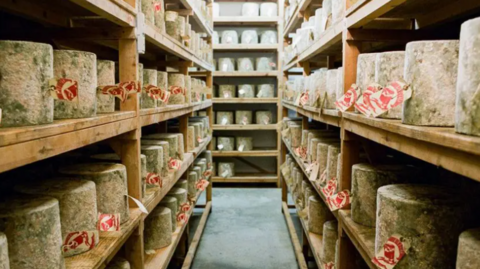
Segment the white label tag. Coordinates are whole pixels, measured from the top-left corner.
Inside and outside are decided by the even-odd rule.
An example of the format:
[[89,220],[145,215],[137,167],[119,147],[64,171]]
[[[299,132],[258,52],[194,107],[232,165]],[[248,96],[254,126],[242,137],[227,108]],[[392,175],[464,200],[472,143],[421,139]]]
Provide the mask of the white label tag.
[[229,121],[225,118],[223,118],[221,122],[222,125],[226,125],[228,122]]
[[0,109],[0,124],[1,126],[2,116],[2,109]]
[[222,66],[222,70],[220,71],[225,71],[226,72],[228,68],[228,65],[224,63]]
[[223,144],[219,144],[218,146],[217,144],[217,148],[221,150],[222,149],[224,148]]
[[242,145],[239,146],[238,151],[241,151],[239,152],[243,151],[244,147],[243,143]]
[[142,204],[143,203],[133,197],[128,195],[125,195],[128,197],[132,199],[137,205],[142,213],[148,214],[148,209],[147,211],[146,207]]
[[220,175],[225,178],[226,177],[227,177],[229,172],[227,171],[225,171]]
[[[244,89],[240,89],[239,92],[239,94],[243,95],[245,92],[245,90]],[[0,111],[1,113],[1,109]]]
[[224,92],[224,98],[230,98],[230,93],[228,92]]

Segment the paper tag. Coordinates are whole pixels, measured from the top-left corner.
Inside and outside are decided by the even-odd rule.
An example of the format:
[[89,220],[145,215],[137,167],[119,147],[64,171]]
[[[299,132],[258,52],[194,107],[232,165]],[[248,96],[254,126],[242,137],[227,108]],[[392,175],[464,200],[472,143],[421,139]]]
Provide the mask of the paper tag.
[[125,195],[128,197],[132,199],[136,204],[141,212],[145,214],[148,214],[148,211],[144,205],[140,201],[133,197],[128,195]]
[[203,139],[199,136],[198,135],[197,140],[200,144],[201,143],[203,142]]
[[320,176],[320,183],[323,184],[326,182],[326,169],[325,169]]
[[270,123],[270,118],[269,117],[265,115],[266,116],[263,116],[262,120],[265,125],[266,123],[266,125]]
[[100,231],[110,232],[113,231],[120,231],[120,215],[119,213],[115,214],[105,214],[99,213],[98,216],[97,229]]
[[225,171],[220,175],[225,178],[228,176],[229,172],[227,169],[226,171]]
[[243,89],[241,89],[237,92],[241,95],[243,95],[245,92],[245,90]]
[[226,39],[226,43],[231,43],[232,41],[232,37],[231,36],[227,36]]
[[49,82],[49,87],[51,95],[54,99],[63,100],[72,102],[77,100],[78,94],[78,82],[74,80],[66,78],[61,78],[59,79],[50,79]]
[[412,89],[405,82],[401,81],[390,82],[390,84],[382,90],[371,95],[370,98],[372,106],[371,114],[374,118],[395,107],[401,105],[404,101],[409,99],[412,95]]
[[316,164],[314,163],[309,163],[311,164],[307,164],[305,167],[305,172],[309,174],[310,174],[311,170],[312,172],[313,166]]
[[220,151],[221,150],[224,148],[223,144],[218,144],[217,147]]
[[337,186],[337,182],[336,178],[332,178],[332,179],[328,181],[326,186],[320,190],[322,191],[322,192],[327,198],[331,196],[336,192]]
[[227,125],[228,121],[228,119],[226,118],[222,118],[221,125]]
[[185,212],[185,213],[189,211],[191,209],[191,205],[187,202],[186,203],[182,203],[179,208],[179,209],[181,212]]
[[178,211],[176,216],[177,222],[178,223],[182,225],[186,223],[187,221],[188,223],[188,217],[186,213],[184,212]]
[[245,116],[243,116],[241,123],[243,125],[247,125],[249,121],[248,122],[248,118]]
[[98,244],[99,240],[99,235],[98,231],[77,231],[75,232],[71,232],[67,234],[63,243],[62,248],[62,253],[66,256],[71,256],[85,252],[90,250],[94,248]]
[[144,88],[145,91],[149,97],[155,100],[159,100],[163,102],[161,103],[167,103],[171,93],[158,87],[153,85],[146,85]]
[[[298,216],[303,219],[307,219],[308,217],[308,207],[305,207],[305,208],[299,211],[298,212]],[[301,203],[302,202],[298,203],[301,204]]]
[[[212,171],[210,170],[206,170],[203,175],[206,179],[207,178],[211,176],[212,175]],[[210,168],[211,164],[207,164],[207,167]]]
[[181,164],[181,161],[177,159],[171,158],[168,163],[169,170],[170,169],[174,171],[176,171],[180,168]]
[[296,106],[300,106],[300,100],[302,96],[301,94],[298,94],[294,102],[295,107]]
[[309,99],[309,95],[308,92],[306,92],[302,94],[300,100],[300,105],[304,106],[305,105],[307,104]]
[[184,95],[185,93],[185,92],[184,88],[177,86],[170,86],[169,88],[169,92],[173,95]]
[[123,82],[116,85],[98,86],[96,90],[101,91],[102,94],[111,95],[118,98],[123,102],[126,100],[128,95],[134,93],[140,92],[140,82],[138,81],[126,81],[128,82]]
[[411,244],[410,240],[400,235],[392,235],[383,246],[383,249],[376,253],[376,254],[372,261],[378,268],[383,269],[391,269],[395,267],[398,263],[406,254]]
[[360,97],[354,105],[356,109],[366,116],[370,116],[371,112],[374,109],[371,104],[370,96],[376,92],[380,91],[382,90],[382,86],[377,84],[370,84]]
[[272,67],[276,67],[276,64],[272,62],[271,62],[268,64]]
[[242,152],[244,148],[244,146],[245,145],[241,144],[238,149],[238,151]]
[[332,262],[328,262],[330,263],[325,263],[324,265],[324,269],[334,269],[335,267],[334,268],[334,263]]
[[222,66],[222,70],[220,71],[227,71],[228,69],[228,64],[224,63]]
[[230,93],[228,92],[224,92],[224,98],[230,98]]
[[197,181],[196,188],[198,190],[203,191],[207,188],[210,183],[207,180],[203,179],[198,182]]
[[314,162],[313,164],[314,164],[312,168],[312,171],[309,176],[309,180],[312,181],[316,181],[317,177],[318,177],[319,169],[320,167],[318,162]]
[[352,84],[352,85],[346,93],[339,99],[335,102],[336,107],[342,112],[344,112],[354,104],[360,94],[360,90],[358,86],[356,84]]
[[332,195],[326,198],[329,205],[331,211],[335,211],[339,209],[343,208],[351,203],[351,195],[349,190],[344,190]]
[[0,124],[1,126],[2,118],[2,109],[0,109]]
[[154,173],[147,173],[146,181],[147,185],[151,185],[158,186],[161,188],[163,187],[163,181],[161,177],[158,174]]

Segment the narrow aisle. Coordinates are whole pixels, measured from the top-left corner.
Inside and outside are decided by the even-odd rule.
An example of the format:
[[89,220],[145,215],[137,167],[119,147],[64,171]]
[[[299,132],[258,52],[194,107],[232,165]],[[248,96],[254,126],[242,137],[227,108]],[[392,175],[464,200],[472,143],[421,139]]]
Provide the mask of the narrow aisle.
[[213,188],[213,211],[209,218],[192,267],[194,269],[250,269],[254,268],[269,269],[291,269],[298,268],[286,224],[281,209],[281,189],[267,188],[256,189],[250,188]]

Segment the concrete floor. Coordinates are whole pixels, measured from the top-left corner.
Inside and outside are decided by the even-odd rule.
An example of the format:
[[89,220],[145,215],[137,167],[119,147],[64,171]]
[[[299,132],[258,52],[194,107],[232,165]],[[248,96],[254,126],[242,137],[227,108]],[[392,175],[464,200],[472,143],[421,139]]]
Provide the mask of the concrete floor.
[[[298,268],[285,220],[281,210],[281,190],[274,188],[213,188],[213,210],[209,218],[192,266],[193,269],[250,269],[254,268],[269,269],[294,269]],[[198,212],[195,217],[191,219],[192,236],[198,222]],[[204,195],[198,202],[204,203]]]

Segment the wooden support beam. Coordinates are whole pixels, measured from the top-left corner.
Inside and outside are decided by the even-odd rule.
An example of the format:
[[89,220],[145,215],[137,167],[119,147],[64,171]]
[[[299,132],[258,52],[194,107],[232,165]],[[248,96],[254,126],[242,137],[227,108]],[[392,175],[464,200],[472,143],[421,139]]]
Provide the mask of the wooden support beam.
[[185,260],[181,269],[187,269],[191,268],[195,254],[197,250],[204,230],[206,226],[207,220],[212,207],[211,202],[207,202],[206,206],[198,225],[194,236],[192,240],[187,254]]
[[427,40],[450,39],[459,39],[459,31],[446,31],[443,28],[441,31],[435,30],[403,30],[381,29],[350,29],[346,39],[347,42],[353,42],[351,41],[360,42],[408,42],[420,40]]
[[339,222],[339,226],[338,224],[339,232],[339,250],[340,254],[339,264],[335,264],[335,268],[342,269],[356,269],[357,267],[355,263],[356,250],[355,247],[344,232],[342,227],[344,227],[340,219]]
[[287,225],[290,236],[294,249],[299,269],[308,269],[307,262],[306,264],[305,258],[302,252],[302,248],[299,241],[289,210],[287,203],[283,202],[282,203],[282,207],[284,215]]
[[144,268],[144,242],[143,238],[144,228],[144,222],[140,220],[139,226],[134,230],[132,234],[125,243],[125,250],[124,254],[127,260],[129,261],[131,268]]
[[[343,70],[344,78],[344,92],[347,92],[352,84],[356,83],[357,69],[357,59],[361,49],[361,43],[354,41],[348,41],[346,40],[351,39],[351,35],[349,30],[344,30],[343,35],[343,64],[344,72]],[[353,107],[348,109],[349,111],[353,110]]]

